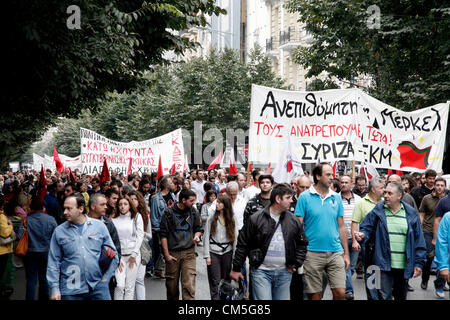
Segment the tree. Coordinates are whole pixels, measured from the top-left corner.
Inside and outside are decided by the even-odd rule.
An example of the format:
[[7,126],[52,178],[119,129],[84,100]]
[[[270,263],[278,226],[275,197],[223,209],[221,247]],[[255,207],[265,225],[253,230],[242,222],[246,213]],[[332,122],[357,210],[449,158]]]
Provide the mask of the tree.
[[[155,0],[147,2],[140,0],[82,0],[78,1],[58,0],[35,1],[17,0],[2,3],[8,30],[3,40],[6,48],[5,66],[2,71],[4,79],[2,99],[2,115],[0,119],[0,150],[0,167],[5,165],[8,161],[25,152],[32,142],[37,140],[48,127],[55,123],[58,116],[75,117],[80,114],[82,109],[98,110],[99,106],[107,93],[116,90],[120,92],[130,91],[144,81],[143,72],[153,64],[163,62],[162,55],[165,50],[174,50],[178,54],[195,45],[176,32],[196,26],[206,26],[206,20],[204,15],[223,14],[224,10],[214,4],[215,0],[171,0],[165,1]],[[79,10],[67,11],[74,4],[78,5]],[[79,16],[79,30],[76,23]]]
[[[306,30],[314,38],[310,46],[297,48],[294,60],[308,69],[307,78],[313,78],[326,71],[330,79],[335,78],[351,82],[361,76],[371,79],[371,86],[365,89],[371,95],[397,108],[409,111],[447,101],[450,95],[450,20],[450,7],[448,1],[428,1],[350,0],[290,0],[286,6],[290,11],[300,13],[300,22],[305,23]],[[377,27],[377,14],[373,9],[380,8],[380,23]]]
[[[247,130],[249,126],[251,83],[279,88],[283,88],[283,81],[272,72],[270,59],[266,57],[260,48],[256,48],[250,54],[246,65],[240,60],[238,52],[228,49],[220,52],[212,51],[204,58],[194,58],[190,61],[169,66],[156,66],[153,71],[147,75],[150,86],[144,85],[129,93],[113,94],[104,102],[96,115],[85,113],[77,120],[70,119],[62,120],[55,138],[56,147],[63,153],[73,157],[80,153],[79,127],[91,129],[111,139],[126,142],[133,140],[141,141],[165,134],[180,127],[186,129],[194,138],[194,121],[202,121],[203,132],[210,128],[219,128],[224,138],[226,128],[237,128]],[[210,143],[205,141],[204,146]]]

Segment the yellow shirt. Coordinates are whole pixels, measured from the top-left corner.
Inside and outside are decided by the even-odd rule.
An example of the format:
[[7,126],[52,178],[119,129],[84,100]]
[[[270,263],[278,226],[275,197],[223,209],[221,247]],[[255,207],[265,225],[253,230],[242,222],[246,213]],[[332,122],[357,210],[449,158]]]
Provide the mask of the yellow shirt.
[[[0,236],[4,238],[6,238],[10,236],[13,230],[13,226],[8,224],[8,218],[4,213],[0,211]],[[13,252],[13,242],[7,245],[0,245],[0,255],[11,253]]]

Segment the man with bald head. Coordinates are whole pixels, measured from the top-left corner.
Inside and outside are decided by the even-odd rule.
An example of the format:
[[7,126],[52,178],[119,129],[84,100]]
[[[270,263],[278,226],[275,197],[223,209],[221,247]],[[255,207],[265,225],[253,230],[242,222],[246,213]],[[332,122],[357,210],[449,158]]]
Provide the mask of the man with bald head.
[[[301,193],[309,189],[310,188],[312,183],[309,177],[305,175],[301,175],[303,176],[295,177],[294,176],[293,181],[295,178],[296,182],[295,189],[293,186],[293,189],[295,192],[292,197],[293,202],[291,204],[290,210],[293,214],[295,211],[296,205],[299,197]],[[292,187],[292,182],[291,185]]]

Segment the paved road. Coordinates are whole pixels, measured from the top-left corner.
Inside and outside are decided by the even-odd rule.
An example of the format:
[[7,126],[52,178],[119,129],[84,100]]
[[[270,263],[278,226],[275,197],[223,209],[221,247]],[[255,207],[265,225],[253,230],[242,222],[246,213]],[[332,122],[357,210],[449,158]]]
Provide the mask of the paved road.
[[[209,288],[206,271],[206,264],[201,254],[202,247],[197,247],[197,251],[199,255],[197,258],[196,300],[210,300]],[[147,300],[165,300],[166,298],[165,280],[158,278],[145,278],[146,292],[146,296]],[[427,290],[422,290],[420,287],[420,277],[415,279],[410,279],[410,285],[416,290],[413,292],[408,292],[408,300],[435,300],[433,282],[436,276],[431,276]],[[16,271],[15,284],[15,291],[11,298],[14,300],[21,300],[25,298],[25,276],[24,269],[21,268]],[[361,279],[356,279],[356,273],[354,276],[355,300],[365,300],[366,297],[363,280]],[[332,295],[328,286],[324,295],[324,300],[332,300]],[[446,294],[446,298],[449,299],[448,292]]]

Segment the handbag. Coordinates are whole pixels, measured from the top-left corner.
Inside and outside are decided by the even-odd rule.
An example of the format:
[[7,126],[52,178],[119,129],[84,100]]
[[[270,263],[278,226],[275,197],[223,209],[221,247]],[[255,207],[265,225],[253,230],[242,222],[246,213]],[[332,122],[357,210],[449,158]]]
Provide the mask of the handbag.
[[19,256],[25,256],[28,250],[28,234],[26,226],[26,218],[23,218],[23,226],[24,230],[22,235],[18,242],[16,247],[14,253]]
[[143,265],[147,265],[151,259],[152,257],[152,250],[151,248],[148,240],[144,238],[140,249],[141,255],[141,262]]

